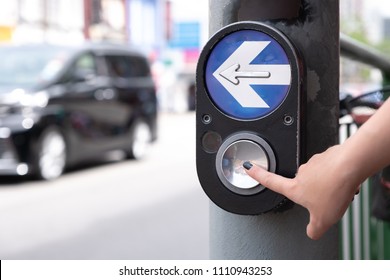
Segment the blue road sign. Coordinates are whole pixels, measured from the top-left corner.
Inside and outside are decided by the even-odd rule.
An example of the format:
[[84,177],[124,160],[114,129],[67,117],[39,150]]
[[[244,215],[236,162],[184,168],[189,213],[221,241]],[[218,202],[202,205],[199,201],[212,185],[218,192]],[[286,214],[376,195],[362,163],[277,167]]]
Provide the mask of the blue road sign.
[[258,119],[268,115],[278,108],[283,102],[288,94],[291,82],[291,66],[287,54],[281,45],[273,38],[267,34],[256,30],[240,30],[229,34],[221,39],[212,49],[206,64],[205,75],[206,86],[209,95],[216,107],[230,117],[242,120],[247,120]]

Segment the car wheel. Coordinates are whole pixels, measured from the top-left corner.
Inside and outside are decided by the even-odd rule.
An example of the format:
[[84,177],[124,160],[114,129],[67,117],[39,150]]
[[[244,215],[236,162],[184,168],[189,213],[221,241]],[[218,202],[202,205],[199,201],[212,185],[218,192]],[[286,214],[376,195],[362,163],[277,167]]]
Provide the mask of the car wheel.
[[50,127],[45,130],[41,135],[39,140],[36,161],[36,171],[38,178],[46,180],[52,180],[57,178],[64,172],[66,161],[66,143],[63,135],[58,129],[54,127]]
[[137,121],[132,129],[131,142],[129,153],[129,158],[136,159],[140,159],[144,157],[146,155],[151,143],[152,137],[151,130],[147,123],[143,121]]

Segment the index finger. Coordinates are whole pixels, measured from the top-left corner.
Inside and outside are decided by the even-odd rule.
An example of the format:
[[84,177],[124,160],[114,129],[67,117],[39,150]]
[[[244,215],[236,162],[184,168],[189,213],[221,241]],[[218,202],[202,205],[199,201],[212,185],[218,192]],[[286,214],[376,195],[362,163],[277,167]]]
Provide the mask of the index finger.
[[293,180],[273,173],[268,171],[261,167],[251,163],[245,161],[244,166],[247,174],[257,181],[262,185],[271,190],[279,193],[289,198],[289,191],[293,185]]

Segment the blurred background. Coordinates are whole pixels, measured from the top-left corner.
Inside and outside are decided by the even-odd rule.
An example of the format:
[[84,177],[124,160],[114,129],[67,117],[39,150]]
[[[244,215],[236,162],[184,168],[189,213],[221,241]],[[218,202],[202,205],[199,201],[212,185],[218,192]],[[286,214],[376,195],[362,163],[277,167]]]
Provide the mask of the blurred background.
[[[119,153],[111,153],[92,162],[88,161],[65,170],[64,174],[54,180],[41,180],[28,176],[12,176],[5,174],[0,177],[0,259],[209,259],[208,216],[208,199],[201,189],[197,179],[195,164],[195,117],[194,113],[195,71],[197,60],[202,47],[208,38],[208,0],[18,0],[14,1],[0,0],[0,41],[1,45],[14,46],[29,43],[47,43],[65,45],[78,45],[87,41],[115,43],[137,49],[147,58],[156,89],[157,111],[157,140],[150,148],[146,156],[139,160],[123,160],[124,156]],[[357,40],[383,52],[390,53],[390,3],[386,0],[340,0],[341,31]],[[341,64],[340,91],[355,96],[382,86],[386,79],[377,69],[343,58]],[[5,139],[9,133],[5,130],[0,130],[0,138]],[[0,111],[0,128],[5,118]],[[0,146],[0,150],[3,154],[6,146]]]
[[143,51],[151,61],[153,74],[155,76],[159,92],[158,96],[160,107],[165,110],[184,112],[189,106],[193,106],[182,92],[192,90],[196,63],[201,47],[208,37],[208,0],[191,1],[165,0],[34,0],[18,0],[16,1],[1,1],[0,22],[0,42],[24,43],[29,42],[46,42],[60,44],[77,44],[87,40],[96,41],[115,42],[133,46]]
[[[340,26],[341,32],[351,37],[357,41],[371,48],[386,54],[390,54],[390,2],[383,0],[375,0],[371,1],[363,0],[340,0]],[[381,72],[365,64],[361,64],[342,57],[341,65],[340,88],[341,92],[349,92],[358,95],[364,92],[377,89],[382,85],[383,79]]]

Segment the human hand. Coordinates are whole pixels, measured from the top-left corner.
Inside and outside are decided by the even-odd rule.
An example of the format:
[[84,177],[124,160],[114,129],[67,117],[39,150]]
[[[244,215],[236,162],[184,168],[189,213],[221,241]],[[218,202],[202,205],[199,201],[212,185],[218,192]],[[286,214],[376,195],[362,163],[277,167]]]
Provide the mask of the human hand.
[[307,229],[307,235],[314,240],[319,239],[329,228],[340,220],[351,202],[363,178],[354,173],[354,169],[347,166],[348,162],[342,154],[343,150],[337,145],[320,154],[314,155],[307,163],[300,166],[295,178],[291,179],[283,177],[267,171],[259,166],[246,163],[244,164],[247,174],[264,186],[276,192],[280,193],[296,203],[297,203],[308,209],[310,216],[310,220]]

